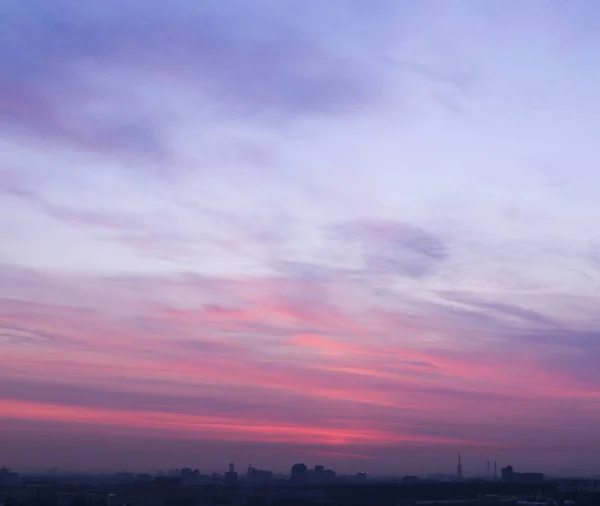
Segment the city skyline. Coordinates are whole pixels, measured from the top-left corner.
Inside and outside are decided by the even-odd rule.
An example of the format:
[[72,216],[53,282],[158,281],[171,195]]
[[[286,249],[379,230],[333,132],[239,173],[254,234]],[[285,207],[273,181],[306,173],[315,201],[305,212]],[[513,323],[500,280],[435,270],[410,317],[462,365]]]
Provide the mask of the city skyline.
[[[246,466],[239,466],[232,461],[224,468],[219,468],[184,466],[175,468],[107,469],[88,470],[76,469],[61,469],[56,467],[47,469],[21,469],[17,470],[10,467],[0,465],[0,475],[9,475],[20,478],[22,473],[26,476],[38,476],[57,477],[78,476],[111,475],[117,478],[129,478],[133,480],[140,480],[159,477],[178,477],[185,481],[194,478],[209,478],[218,476],[227,482],[228,475],[235,475],[235,479],[231,484],[241,480],[260,481],[266,477],[268,481],[282,479],[293,479],[295,468],[300,468],[301,472],[308,475],[311,481],[315,481],[323,483],[339,480],[343,481],[360,479],[376,481],[402,480],[402,478],[439,481],[479,481],[483,479],[490,481],[506,481],[507,475],[517,473],[517,477],[523,475],[522,470],[515,470],[513,466],[508,464],[501,469],[502,473],[498,474],[487,470],[483,473],[476,465],[468,476],[463,476],[462,472],[435,472],[419,476],[412,474],[407,475],[395,473],[391,468],[387,473],[370,475],[358,469],[352,472],[338,473],[336,469],[331,469],[317,461],[312,463],[296,462],[287,469],[262,469],[250,463]],[[568,477],[550,476],[549,480]],[[532,473],[528,470],[525,475]],[[505,471],[510,470],[505,476]]]
[[600,176],[595,136],[600,126],[598,75],[600,5],[592,0],[404,1],[331,0],[323,3],[292,0],[218,1],[5,0],[0,9],[0,163],[0,458],[14,468],[130,469],[251,463],[262,469],[286,469],[290,462],[316,462],[344,473],[362,470],[369,475],[453,473],[460,452],[465,475],[490,460],[548,474],[596,474],[598,470],[600,407],[600,233],[598,227]]

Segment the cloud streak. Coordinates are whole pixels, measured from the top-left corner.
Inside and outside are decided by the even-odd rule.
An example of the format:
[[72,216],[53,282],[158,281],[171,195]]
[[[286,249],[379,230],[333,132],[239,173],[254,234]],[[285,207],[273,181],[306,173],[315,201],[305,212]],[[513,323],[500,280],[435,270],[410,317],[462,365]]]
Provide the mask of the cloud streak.
[[[478,350],[461,340],[447,342],[443,347],[417,346],[419,334],[429,330],[415,324],[411,330],[411,345],[383,344],[388,329],[360,325],[374,317],[368,312],[350,317],[315,311],[320,303],[305,301],[301,309],[287,310],[255,301],[251,293],[259,293],[262,281],[256,280],[256,290],[246,285],[243,301],[228,305],[207,305],[192,311],[163,307],[161,301],[140,303],[128,298],[125,284],[118,290],[123,298],[115,307],[99,305],[87,308],[84,286],[101,280],[78,280],[74,296],[80,305],[21,302],[4,298],[0,306],[4,353],[2,403],[11,420],[89,425],[104,435],[141,431],[148,437],[155,434],[197,439],[214,438],[224,441],[258,441],[352,448],[410,444],[471,448],[476,452],[510,447],[514,440],[513,431],[529,430],[528,417],[544,416],[547,425],[564,431],[563,409],[566,402],[576,411],[600,396],[597,386],[574,375],[556,375],[556,367],[547,364],[555,355],[524,335],[519,358],[507,346],[515,337],[508,334],[492,353],[488,347]],[[38,285],[38,295],[66,292],[58,283],[30,275],[29,282]],[[183,286],[178,280],[139,279],[137,283],[155,286],[151,293],[161,294],[160,286]],[[503,426],[492,439],[477,426],[494,420]],[[448,423],[460,428],[467,420],[477,428],[448,430]],[[257,328],[271,336],[267,346]],[[303,328],[312,328],[319,332],[307,333]]]

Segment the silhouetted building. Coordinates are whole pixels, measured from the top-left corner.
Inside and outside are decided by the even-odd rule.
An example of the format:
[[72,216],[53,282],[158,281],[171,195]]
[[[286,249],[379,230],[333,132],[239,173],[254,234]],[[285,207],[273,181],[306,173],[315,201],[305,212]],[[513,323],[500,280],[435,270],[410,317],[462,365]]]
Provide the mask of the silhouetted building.
[[544,481],[544,473],[515,473],[513,467],[509,465],[501,469],[501,474],[502,480],[508,482],[531,483],[536,483]]
[[234,465],[233,463],[230,463],[228,472],[225,473],[225,477],[224,477],[226,485],[234,485],[237,483],[238,479],[238,474],[235,470]]
[[326,469],[321,465],[316,465],[313,472],[314,482],[320,484],[327,483],[332,483],[335,479],[336,475],[334,471],[330,469]]
[[308,470],[306,465],[302,463],[298,463],[293,465],[291,469],[291,482],[299,485],[307,483],[308,479]]
[[180,470],[180,476],[182,485],[194,485],[200,483],[200,473],[198,469],[193,470],[189,468],[184,468]]
[[271,480],[272,476],[272,472],[267,470],[263,470],[257,469],[249,465],[247,471],[246,476],[248,480],[255,484],[268,484]]
[[509,465],[501,469],[501,476],[503,481],[512,481],[512,478],[514,475],[513,467]]
[[21,483],[21,480],[19,474],[11,471],[11,470],[3,466],[0,470],[0,485],[11,486],[16,485]]
[[253,474],[253,482],[257,484],[266,484],[270,482],[272,478],[272,472],[268,470],[256,470]]

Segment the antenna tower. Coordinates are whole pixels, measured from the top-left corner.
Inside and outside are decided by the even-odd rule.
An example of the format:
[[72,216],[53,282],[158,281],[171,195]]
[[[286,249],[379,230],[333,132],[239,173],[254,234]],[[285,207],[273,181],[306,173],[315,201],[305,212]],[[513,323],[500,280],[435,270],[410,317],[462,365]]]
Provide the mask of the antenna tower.
[[456,474],[458,479],[462,479],[463,477],[461,461],[461,456],[459,452],[458,457],[457,470]]

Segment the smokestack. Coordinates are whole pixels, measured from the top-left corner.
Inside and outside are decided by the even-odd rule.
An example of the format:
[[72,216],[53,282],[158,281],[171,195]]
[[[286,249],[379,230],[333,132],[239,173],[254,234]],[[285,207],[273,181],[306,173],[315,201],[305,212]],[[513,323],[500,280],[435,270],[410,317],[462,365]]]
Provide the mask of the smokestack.
[[494,477],[496,480],[497,476],[497,467],[495,459],[494,461]]
[[491,461],[487,460],[486,469],[486,475],[489,479],[490,475],[490,462]]

